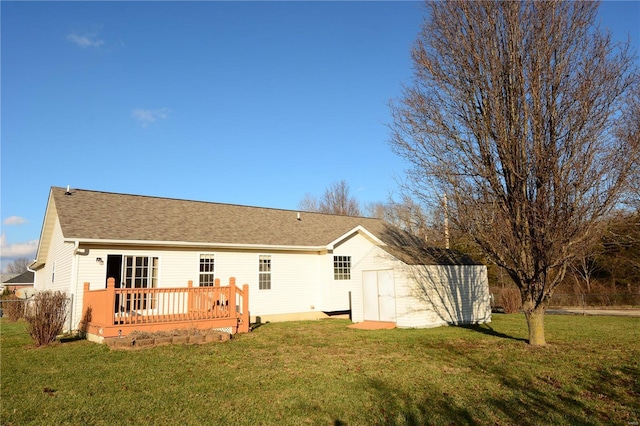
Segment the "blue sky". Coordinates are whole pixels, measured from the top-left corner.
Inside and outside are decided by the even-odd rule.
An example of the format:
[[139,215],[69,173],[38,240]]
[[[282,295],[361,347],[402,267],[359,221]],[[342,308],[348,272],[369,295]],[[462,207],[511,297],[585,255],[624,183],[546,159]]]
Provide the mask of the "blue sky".
[[[409,51],[424,17],[420,2],[13,2],[1,1],[1,170],[2,268],[15,257],[34,257],[50,186],[58,186],[290,209],[294,209],[307,192],[319,196],[330,183],[345,179],[361,204],[385,200],[396,190],[405,165],[388,149],[389,100],[399,96],[402,84],[408,82],[412,73]],[[637,51],[640,37],[640,2],[603,2],[600,17],[618,38],[630,36]]]

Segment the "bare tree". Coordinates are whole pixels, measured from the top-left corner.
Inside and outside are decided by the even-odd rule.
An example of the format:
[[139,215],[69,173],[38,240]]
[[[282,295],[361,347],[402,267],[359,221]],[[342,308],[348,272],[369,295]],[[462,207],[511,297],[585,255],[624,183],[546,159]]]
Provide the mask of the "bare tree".
[[603,240],[604,251],[602,256],[607,269],[611,273],[614,290],[617,281],[624,284],[628,292],[640,292],[640,211],[636,211],[632,213],[620,212],[609,221]]
[[6,273],[13,274],[20,274],[28,271],[28,265],[32,262],[27,258],[17,258],[7,265],[5,269]]
[[298,204],[298,208],[304,211],[315,212],[319,211],[318,201],[316,197],[309,193],[306,193],[304,197]]
[[[570,265],[574,280],[581,294],[587,293],[588,294],[592,292],[593,278],[598,269],[597,257],[600,253],[593,249],[594,250],[584,251],[579,255],[575,259]],[[583,282],[586,288],[583,289]]]
[[629,103],[638,75],[628,45],[616,46],[609,33],[596,28],[597,2],[530,1],[516,2],[427,2],[428,16],[412,52],[415,73],[413,84],[405,88],[401,100],[391,106],[394,119],[391,144],[395,151],[412,165],[408,172],[411,188],[420,198],[432,197],[435,204],[447,194],[450,219],[456,227],[470,236],[492,262],[505,269],[520,290],[531,345],[545,345],[544,310],[553,290],[562,281],[569,266],[585,244],[598,220],[612,209],[624,189],[638,145],[637,132],[624,131],[625,125],[631,127]]
[[401,201],[391,200],[387,202],[379,202],[368,204],[366,207],[367,214],[372,217],[377,217],[406,231],[427,241],[434,242],[432,228],[429,224],[429,216],[426,210],[414,200],[407,196],[403,196]]
[[[619,133],[619,138],[631,140],[635,138],[637,141],[640,136],[640,83],[634,87],[635,95],[631,97],[625,112],[628,118],[620,128]],[[626,200],[627,204],[634,208],[636,212],[640,211],[640,156],[636,156],[631,171]]]
[[355,197],[351,196],[349,187],[345,180],[340,181],[333,183],[326,189],[321,199],[317,199],[310,194],[306,194],[302,201],[299,204],[299,208],[308,211],[312,211],[339,215],[354,216],[361,216],[359,204]]

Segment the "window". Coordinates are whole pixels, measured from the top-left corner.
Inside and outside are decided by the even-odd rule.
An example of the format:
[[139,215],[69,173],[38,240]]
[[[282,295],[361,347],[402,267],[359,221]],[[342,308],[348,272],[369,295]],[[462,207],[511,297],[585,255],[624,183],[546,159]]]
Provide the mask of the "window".
[[134,256],[124,256],[124,278],[122,287],[129,288],[155,288],[158,284],[158,257]]
[[259,289],[262,290],[267,290],[271,289],[271,255],[259,255]]
[[213,286],[215,281],[214,270],[214,254],[201,254],[200,257],[199,282],[199,286]]
[[[121,287],[128,288],[158,288],[158,283],[159,260],[158,257],[137,256],[123,256],[123,274]],[[153,293],[136,292],[123,295],[117,295],[116,300],[116,308],[118,312],[124,311],[146,309],[153,309],[156,305]]]
[[351,266],[351,256],[334,256],[334,280],[350,280],[351,278],[350,274]]

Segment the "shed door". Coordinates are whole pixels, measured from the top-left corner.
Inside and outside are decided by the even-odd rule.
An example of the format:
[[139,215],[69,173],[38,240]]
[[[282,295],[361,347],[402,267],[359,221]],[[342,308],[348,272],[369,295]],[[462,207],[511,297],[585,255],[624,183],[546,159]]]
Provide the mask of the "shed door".
[[396,318],[394,278],[392,270],[383,270],[379,271],[363,271],[363,286],[364,320],[395,322]]

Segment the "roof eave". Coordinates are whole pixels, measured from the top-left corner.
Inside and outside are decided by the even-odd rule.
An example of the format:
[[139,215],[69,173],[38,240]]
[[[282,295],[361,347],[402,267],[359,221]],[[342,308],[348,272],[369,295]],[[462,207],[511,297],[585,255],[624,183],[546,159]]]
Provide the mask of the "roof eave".
[[138,246],[161,247],[167,247],[171,248],[178,247],[202,248],[215,249],[233,249],[280,251],[323,251],[329,248],[326,246],[308,246],[286,245],[250,244],[224,243],[199,242],[177,241],[162,241],[140,240],[102,239],[86,239],[70,238],[64,240],[67,242],[78,242],[81,244],[90,245],[113,246]]

